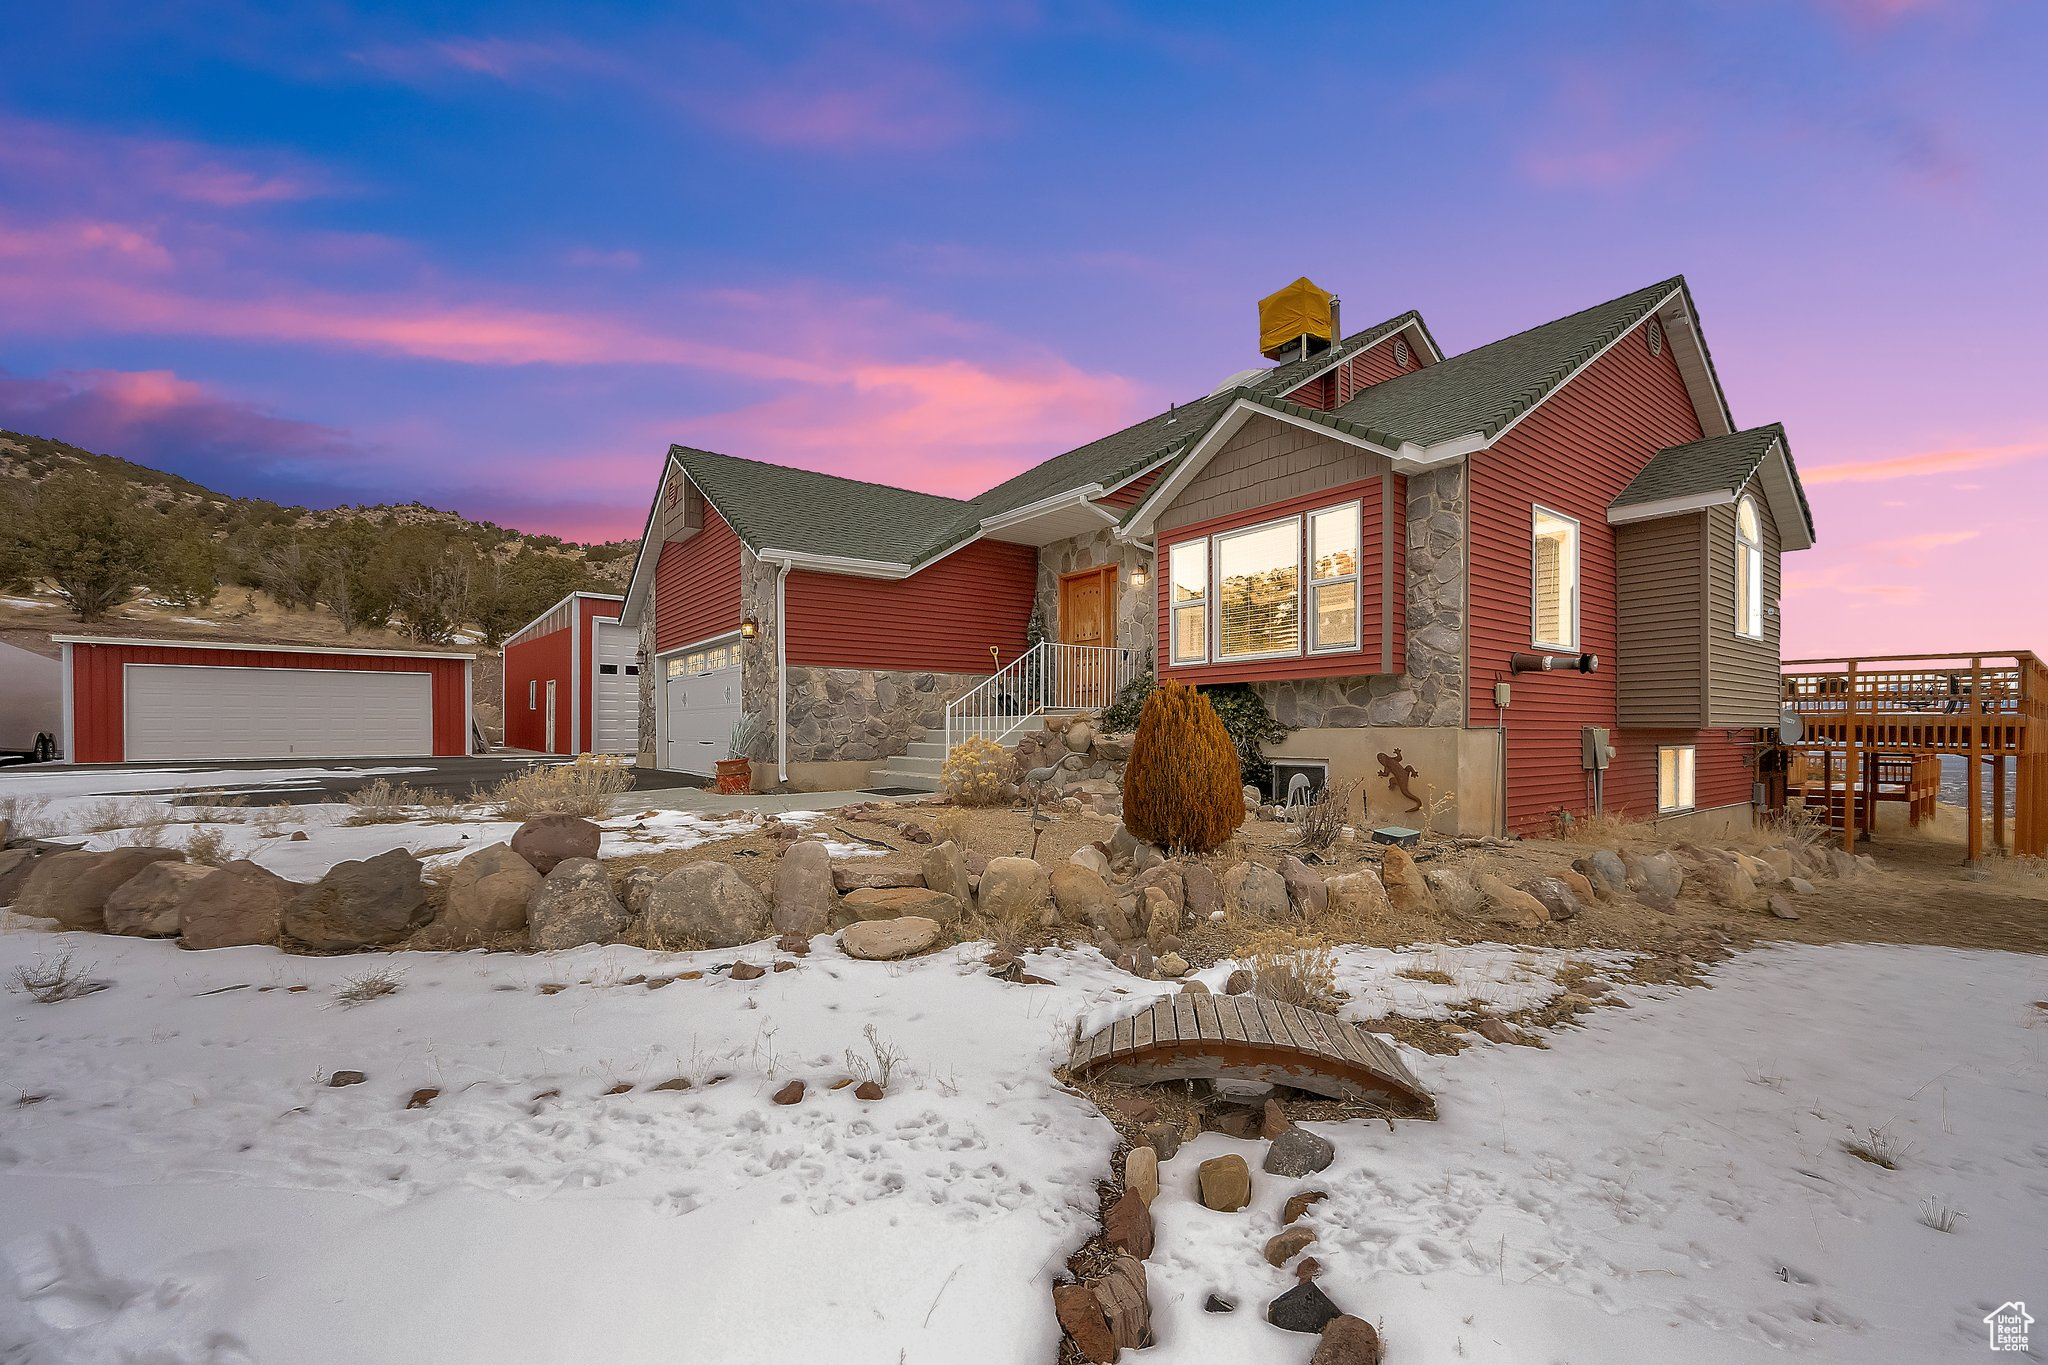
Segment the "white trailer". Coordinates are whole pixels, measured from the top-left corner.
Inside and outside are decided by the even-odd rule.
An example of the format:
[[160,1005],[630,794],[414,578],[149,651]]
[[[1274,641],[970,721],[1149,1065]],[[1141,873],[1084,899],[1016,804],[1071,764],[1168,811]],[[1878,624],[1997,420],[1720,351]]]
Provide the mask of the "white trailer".
[[15,758],[41,762],[57,758],[62,730],[62,666],[52,659],[0,642],[0,760]]

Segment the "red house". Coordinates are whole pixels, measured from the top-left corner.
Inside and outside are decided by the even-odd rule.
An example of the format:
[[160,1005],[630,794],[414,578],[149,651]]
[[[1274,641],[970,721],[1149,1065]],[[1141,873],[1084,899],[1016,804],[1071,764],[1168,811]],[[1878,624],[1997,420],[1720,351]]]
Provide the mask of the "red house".
[[504,683],[504,742],[508,747],[555,754],[604,753],[633,754],[637,747],[640,666],[633,632],[617,623],[624,599],[617,595],[573,592],[507,638],[501,649]]
[[1413,311],[1343,336],[1334,299],[1302,280],[1261,305],[1267,366],[1236,373],[1207,395],[1051,459],[968,501],[672,447],[622,612],[646,659],[640,762],[700,773],[734,741],[793,786],[931,785],[948,746],[973,733],[1001,739],[1045,712],[1099,706],[1142,673],[1254,689],[1292,733],[1270,749],[1282,780],[1363,781],[1371,818],[1413,823],[1426,802],[1438,828],[1538,830],[1564,813],[1606,808],[1666,819],[1748,820],[1756,754],[1778,717],[1779,557],[1813,543],[1814,527],[1782,428],[1735,426],[1684,279],[1676,277],[1447,359]]

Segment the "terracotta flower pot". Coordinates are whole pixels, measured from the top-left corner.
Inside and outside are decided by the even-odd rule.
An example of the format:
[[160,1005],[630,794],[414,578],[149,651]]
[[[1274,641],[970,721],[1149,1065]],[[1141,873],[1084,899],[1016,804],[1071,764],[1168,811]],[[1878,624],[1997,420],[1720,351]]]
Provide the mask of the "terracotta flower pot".
[[721,794],[749,794],[752,790],[751,760],[747,758],[731,758],[715,761],[716,775],[715,790]]

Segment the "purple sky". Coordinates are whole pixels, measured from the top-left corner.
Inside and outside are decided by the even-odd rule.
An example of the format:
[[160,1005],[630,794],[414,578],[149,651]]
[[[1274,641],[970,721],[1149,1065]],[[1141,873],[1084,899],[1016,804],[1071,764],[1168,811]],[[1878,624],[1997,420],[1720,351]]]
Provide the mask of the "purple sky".
[[371,6],[40,6],[12,15],[0,109],[0,423],[138,459],[229,491],[305,503],[420,499],[525,528],[588,538],[636,534],[669,441],[963,495],[1257,363],[1254,300],[1301,273],[1340,293],[1353,328],[1414,306],[1453,352],[1683,271],[1739,422],[1785,421],[1820,519],[1821,546],[1788,560],[1787,651],[2048,647],[2048,605],[2010,566],[2048,527],[2048,390],[2044,370],[2048,5],[2018,0],[1710,0],[1706,3],[1319,7],[1151,6],[879,0],[804,7],[435,6],[430,17]]

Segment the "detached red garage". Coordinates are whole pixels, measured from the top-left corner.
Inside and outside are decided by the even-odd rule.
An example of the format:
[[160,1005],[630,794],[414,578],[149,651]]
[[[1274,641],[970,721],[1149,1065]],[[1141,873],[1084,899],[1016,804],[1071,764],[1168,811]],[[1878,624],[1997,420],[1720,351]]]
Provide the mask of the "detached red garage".
[[620,595],[573,592],[506,638],[502,650],[504,689],[504,743],[511,748],[557,754],[603,753],[631,755],[638,750],[639,672],[637,631],[618,622],[624,600]]
[[84,763],[192,760],[460,756],[470,752],[472,657],[463,654],[367,650],[327,651],[307,647],[58,636],[63,652],[64,750],[70,761]]

